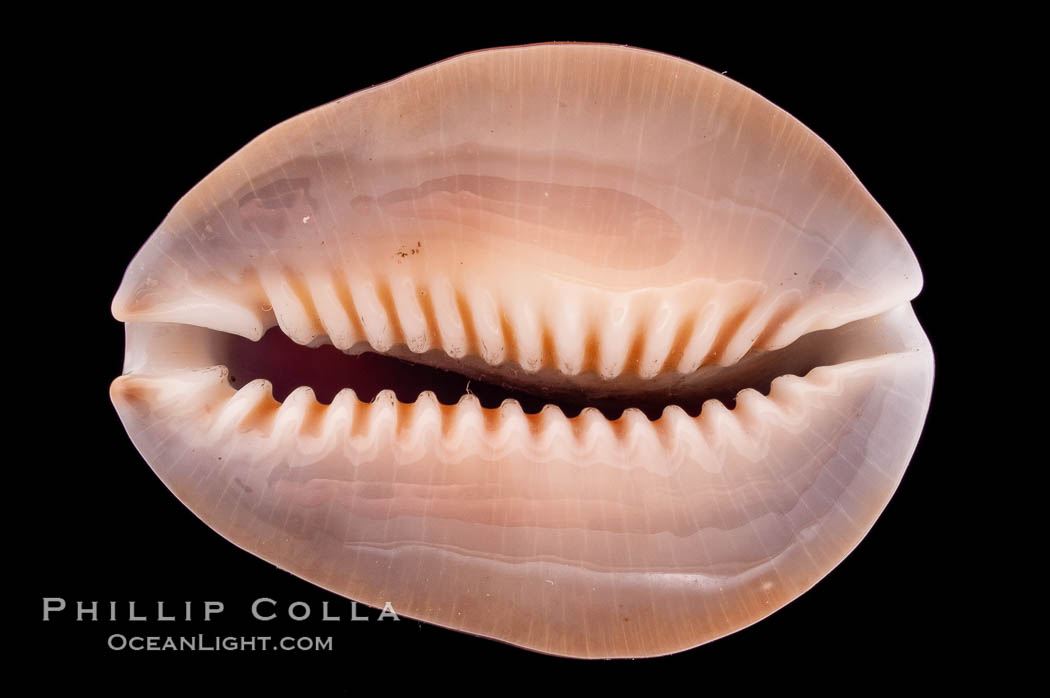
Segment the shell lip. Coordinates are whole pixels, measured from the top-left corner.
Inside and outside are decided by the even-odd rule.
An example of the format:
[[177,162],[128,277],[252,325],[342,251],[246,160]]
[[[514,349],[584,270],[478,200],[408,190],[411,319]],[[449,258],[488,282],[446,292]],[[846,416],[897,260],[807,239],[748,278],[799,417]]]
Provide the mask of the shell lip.
[[[385,354],[368,345],[341,352],[322,337],[308,345],[297,344],[275,326],[257,342],[207,328],[164,323],[129,323],[124,375],[161,375],[188,370],[221,370],[229,388],[235,390],[262,379],[278,404],[294,393],[305,388],[316,402],[327,406],[344,390],[366,404],[385,398],[386,392],[402,404],[411,404],[423,396],[450,407],[472,398],[485,410],[502,409],[508,404],[531,415],[552,408],[572,419],[591,409],[601,413],[606,420],[615,421],[628,412],[641,412],[652,422],[661,419],[668,410],[679,409],[695,419],[708,401],[717,401],[732,410],[741,391],[751,390],[768,397],[773,381],[782,376],[805,376],[818,367],[868,359],[881,355],[918,351],[933,354],[923,333],[910,329],[915,316],[907,305],[884,314],[804,335],[786,347],[771,351],[750,351],[730,366],[703,366],[690,375],[661,373],[635,380],[627,375],[629,389],[615,389],[620,378],[606,379],[594,373],[584,375],[587,388],[597,392],[583,392],[579,376],[567,376],[555,370],[546,372],[546,383],[536,384],[522,366],[510,360],[487,373],[456,369],[457,363],[470,358],[474,367],[483,364],[480,356],[454,357],[432,350],[430,361],[417,363],[419,355],[401,343]],[[196,345],[203,354],[180,366],[184,352],[175,351],[175,360],[154,358],[165,354],[169,343]],[[513,374],[526,377],[524,381],[506,377]]]

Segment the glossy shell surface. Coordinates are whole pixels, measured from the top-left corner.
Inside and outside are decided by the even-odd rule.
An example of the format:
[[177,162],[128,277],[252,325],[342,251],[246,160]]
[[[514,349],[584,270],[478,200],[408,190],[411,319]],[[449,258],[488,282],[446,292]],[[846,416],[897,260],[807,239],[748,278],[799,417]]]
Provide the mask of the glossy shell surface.
[[[138,450],[173,492],[210,526],[238,545],[324,588],[407,616],[553,654],[583,657],[651,656],[691,648],[755,622],[803,593],[845,557],[868,531],[900,481],[921,431],[933,381],[933,352],[909,305],[923,283],[917,261],[899,230],[830,147],[783,110],[723,75],[670,56],[622,46],[552,44],[488,50],[458,56],[300,115],[264,133],[216,169],[181,200],[131,262],[112,308],[128,328],[124,374],[111,385],[112,400]],[[352,356],[375,352],[551,399],[537,412],[512,400],[488,406],[472,393],[444,403],[432,392],[383,391],[364,401],[350,388],[326,397],[305,386],[274,398],[277,374],[293,370],[276,360],[270,376],[237,382],[244,339],[267,346],[271,327],[302,346],[330,345]],[[552,404],[567,398],[590,406],[576,412]]]

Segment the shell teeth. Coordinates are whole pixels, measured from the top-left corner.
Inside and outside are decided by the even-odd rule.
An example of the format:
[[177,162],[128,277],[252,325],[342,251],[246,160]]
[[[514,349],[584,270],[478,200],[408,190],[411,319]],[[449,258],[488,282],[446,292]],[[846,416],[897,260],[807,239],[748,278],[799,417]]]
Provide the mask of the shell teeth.
[[309,344],[324,331],[314,306],[313,297],[298,280],[286,274],[261,273],[260,282],[272,308],[278,325],[283,333],[299,344]]
[[325,412],[325,429],[348,429],[352,424],[359,409],[362,404],[353,389],[345,388],[337,394]]
[[705,365],[732,365],[752,349],[773,349],[786,345],[806,332],[829,325],[833,304],[804,304],[797,290],[766,292],[759,283],[739,281],[725,284],[700,279],[673,287],[621,292],[583,286],[557,277],[532,283],[533,294],[520,296],[526,281],[515,277],[496,282],[487,276],[470,282],[440,274],[372,271],[358,273],[325,268],[308,271],[270,268],[246,272],[241,283],[220,302],[206,283],[190,284],[192,296],[178,305],[144,300],[139,305],[120,296],[113,306],[124,319],[172,321],[228,331],[257,340],[272,325],[303,346],[328,341],[344,352],[370,349],[385,354],[402,345],[415,356],[438,349],[454,360],[476,355],[492,368],[512,362],[528,375],[546,368],[570,377],[591,371],[607,381],[626,375],[649,379],[670,372],[689,374]]
[[697,418],[693,418],[677,405],[665,408],[660,419],[655,423],[667,454],[668,466],[672,471],[677,469],[683,462],[696,462],[709,472],[718,470],[719,463],[701,429]]
[[644,349],[638,367],[638,373],[643,378],[653,378],[662,371],[664,363],[670,354],[675,337],[676,323],[672,308],[667,304],[662,304],[656,311],[648,324]]
[[278,407],[273,426],[274,435],[279,438],[283,435],[293,437],[301,433],[309,433],[316,430],[316,425],[318,421],[318,413],[321,408],[320,404],[316,401],[313,389],[307,386],[303,386],[292,391]]
[[677,369],[679,373],[689,374],[695,371],[703,364],[710,353],[712,345],[717,334],[722,318],[721,310],[713,303],[707,303],[697,314],[693,320],[691,330],[688,334]]
[[353,309],[345,307],[349,301],[347,293],[345,302],[341,297],[340,290],[335,280],[311,275],[307,279],[308,288],[321,325],[333,345],[342,351],[347,351],[363,338],[352,323]]
[[365,337],[365,341],[374,349],[379,352],[384,352],[389,350],[397,340],[387,308],[381,299],[375,283],[371,279],[359,278],[349,280],[349,289],[352,301],[358,313]]
[[470,348],[464,319],[460,309],[464,304],[449,279],[440,276],[434,283],[430,284],[423,290],[423,295],[431,297],[437,328],[437,334],[440,338],[442,348],[450,357],[458,359],[466,356]]
[[516,400],[506,400],[496,409],[485,409],[475,395],[464,395],[455,406],[441,405],[432,391],[422,392],[414,403],[400,403],[392,390],[381,391],[370,404],[361,402],[352,389],[343,389],[329,405],[319,404],[311,387],[296,388],[282,403],[274,400],[269,380],[256,379],[234,392],[228,383],[226,368],[220,367],[158,375],[126,375],[114,381],[113,395],[163,419],[189,414],[199,421],[200,432],[212,443],[224,443],[238,434],[250,434],[258,453],[294,453],[319,457],[338,449],[373,455],[380,449],[396,450],[398,459],[417,460],[437,449],[444,455],[484,452],[494,457],[508,449],[570,458],[579,463],[601,463],[636,467],[640,462],[661,473],[689,461],[716,465],[729,448],[758,461],[767,456],[773,427],[797,431],[808,425],[808,409],[841,392],[843,368],[817,368],[804,378],[785,376],[774,380],[769,397],[750,389],[741,391],[732,411],[716,400],[706,401],[698,417],[690,417],[681,407],[668,406],[654,423],[637,409],[627,409],[618,420],[608,420],[595,408],[585,408],[577,417],[569,418],[555,405],[547,405],[537,414],[526,414]]
[[531,375],[546,367],[571,377],[590,370],[609,381],[625,374],[648,379],[673,371],[688,375],[704,365],[732,365],[754,348],[772,349],[798,337],[813,319],[799,315],[800,298],[796,292],[762,295],[753,284],[732,284],[722,287],[701,283],[698,287],[616,294],[568,287],[529,298],[511,297],[514,283],[497,292],[480,285],[461,286],[447,277],[434,277],[423,282],[408,275],[342,277],[335,273],[294,274],[262,273],[259,277],[264,309],[293,341],[306,345],[328,340],[342,351],[360,351],[365,344],[381,354],[403,344],[414,355],[438,349],[455,360],[474,355],[495,368],[511,361]]
[[506,358],[507,352],[500,321],[500,310],[496,301],[489,291],[480,287],[474,287],[468,292],[466,310],[469,315],[463,321],[471,325],[475,336],[474,345],[474,352],[482,357],[486,363],[493,366],[501,364]]
[[443,276],[419,278],[406,274],[355,274],[321,270],[304,274],[284,269],[252,272],[237,287],[237,293],[219,297],[205,284],[192,285],[192,296],[176,304],[128,300],[121,295],[114,302],[114,312],[121,318],[182,323],[228,331],[256,340],[274,323],[292,340],[305,346],[327,341],[343,351],[359,351],[366,345],[383,354],[402,344],[414,355],[438,348],[454,360],[476,355],[491,367],[513,362],[530,375],[548,367],[570,377],[590,369],[608,381],[625,374],[647,379],[672,371],[687,375],[706,365],[732,365],[753,349],[776,349],[813,330],[833,325],[833,301],[804,304],[797,289],[765,294],[753,281],[723,284],[701,281],[674,288],[620,294],[581,287],[550,279],[544,292],[528,299],[518,296],[520,285],[509,279],[505,285],[469,284]]
[[508,336],[508,343],[513,345],[513,359],[528,373],[536,373],[543,367],[544,361],[543,357],[544,353],[543,332],[540,320],[533,305],[526,303],[508,304],[504,309],[504,316],[507,320],[505,325]]
[[605,313],[601,326],[605,328],[601,335],[598,371],[603,378],[612,379],[618,376],[625,370],[629,352],[637,334],[637,328],[641,323],[635,312],[636,308],[623,299],[622,301],[610,304]]
[[569,298],[565,302],[552,308],[548,320],[551,326],[554,354],[553,363],[555,368],[565,375],[578,375],[582,369],[584,358],[584,333],[583,329],[584,321],[580,307]]
[[425,291],[417,290],[416,286],[410,278],[404,277],[391,282],[391,290],[394,307],[404,342],[413,353],[422,353],[431,348],[432,343],[428,321],[419,302],[420,296],[425,295]]
[[212,433],[216,435],[225,435],[235,431],[255,431],[268,432],[275,414],[280,405],[272,396],[272,383],[264,379],[257,379],[245,385],[232,396],[221,410],[212,427]]
[[721,359],[721,365],[730,365],[740,360],[761,339],[765,339],[766,335],[774,331],[784,323],[784,318],[797,307],[798,293],[784,293],[769,297],[751,306],[744,317],[735,333],[727,341]]

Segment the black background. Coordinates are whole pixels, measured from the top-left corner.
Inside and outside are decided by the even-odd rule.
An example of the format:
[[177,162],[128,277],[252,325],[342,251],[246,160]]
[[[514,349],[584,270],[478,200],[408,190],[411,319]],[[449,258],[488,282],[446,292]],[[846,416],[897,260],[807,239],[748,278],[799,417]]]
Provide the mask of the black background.
[[[941,213],[952,201],[948,162],[956,135],[951,115],[961,99],[957,73],[969,50],[945,39],[943,28],[911,31],[904,20],[877,27],[848,22],[835,29],[802,18],[797,27],[772,22],[760,33],[745,20],[681,22],[669,17],[654,28],[635,21],[520,26],[513,20],[472,25],[445,16],[442,25],[289,14],[264,22],[215,25],[204,17],[180,24],[126,17],[136,25],[124,31],[95,16],[49,43],[53,68],[29,75],[42,96],[27,113],[46,136],[30,143],[38,151],[36,182],[47,182],[51,196],[26,206],[58,229],[30,225],[31,266],[48,259],[45,276],[25,268],[41,293],[23,300],[40,314],[29,329],[38,361],[15,376],[33,386],[19,392],[25,429],[38,430],[42,450],[33,457],[29,485],[12,493],[35,512],[21,521],[30,589],[20,607],[33,631],[30,651],[71,669],[41,676],[42,682],[121,683],[142,668],[173,681],[219,672],[246,681],[296,677],[353,692],[365,676],[392,675],[397,681],[433,670],[455,685],[481,669],[517,676],[579,673],[663,677],[677,671],[703,685],[720,678],[749,684],[772,678],[809,683],[814,671],[844,672],[866,680],[917,669],[937,671],[963,640],[951,540],[957,535],[953,521],[940,513],[947,495],[943,484],[959,458],[946,447],[963,398],[952,385],[962,360],[943,350],[955,324],[951,263],[941,253],[945,232]],[[348,603],[241,551],[211,531],[168,492],[131,445],[108,399],[108,383],[122,371],[123,329],[109,314],[109,303],[133,254],[183,193],[252,137],[302,111],[463,51],[548,40],[583,40],[630,44],[679,56],[725,73],[789,111],[834,147],[907,236],[924,270],[926,286],[914,306],[934,346],[938,372],[927,427],[901,487],[874,528],[853,554],[812,590],[754,627],[685,653],[642,661],[583,662],[549,657],[412,621],[350,623]],[[107,650],[106,639],[114,632],[143,634],[332,635],[334,651],[311,653],[136,653]],[[178,609],[192,600],[196,618],[205,599],[225,602],[222,619],[211,623],[104,622],[40,621],[43,596],[86,601],[135,601],[152,616],[158,600]],[[308,602],[315,617],[302,623],[253,621],[248,606],[258,597]],[[316,619],[325,600],[345,620],[326,624]]]

